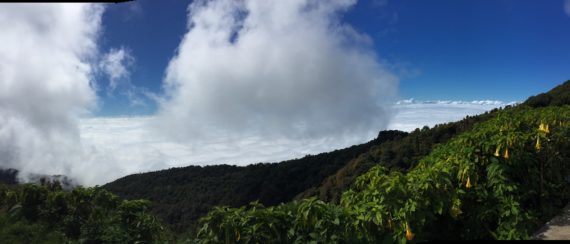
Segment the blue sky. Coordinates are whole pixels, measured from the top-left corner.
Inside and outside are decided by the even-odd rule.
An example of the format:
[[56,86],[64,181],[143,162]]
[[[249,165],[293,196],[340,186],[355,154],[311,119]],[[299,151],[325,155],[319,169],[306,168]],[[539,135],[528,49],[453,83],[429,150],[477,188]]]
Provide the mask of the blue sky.
[[[400,79],[399,94],[400,98],[414,98],[422,100],[473,100],[488,99],[508,101],[522,100],[531,95],[545,91],[570,78],[570,17],[565,13],[563,0],[480,0],[474,1],[436,0],[432,1],[412,0],[378,0],[374,1],[360,1],[342,16],[341,21],[372,38],[374,51]],[[118,47],[129,49],[136,62],[130,67],[130,82],[137,87],[160,95],[166,68],[187,29],[187,7],[190,1],[182,0],[137,0],[130,3],[108,5],[103,15],[103,34],[100,41],[101,50]],[[98,115],[109,116],[151,114],[156,111],[156,104],[147,98],[144,106],[132,106],[119,89],[112,93],[105,91],[106,78],[102,75],[98,80],[102,88],[98,92],[102,102]]]

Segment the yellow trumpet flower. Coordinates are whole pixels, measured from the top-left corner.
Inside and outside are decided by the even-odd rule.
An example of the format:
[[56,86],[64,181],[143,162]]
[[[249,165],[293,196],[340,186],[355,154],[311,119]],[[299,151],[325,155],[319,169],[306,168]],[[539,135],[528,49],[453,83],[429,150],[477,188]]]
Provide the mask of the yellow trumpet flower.
[[537,137],[537,141],[535,147],[537,151],[540,151],[541,147],[540,141],[540,137]]
[[408,224],[406,224],[406,238],[409,242],[410,241],[412,240],[414,235],[413,234]]
[[472,187],[470,186],[472,186],[470,181],[470,177],[467,178],[466,187],[468,189]]
[[539,131],[541,131],[547,134],[550,132],[549,129],[549,125],[546,124],[546,126],[542,121],[541,124],[539,126]]
[[506,147],[505,152],[503,157],[506,159],[510,158],[509,157],[508,147],[507,149]]
[[501,148],[497,147],[495,152],[494,155],[496,157],[500,157],[500,149]]

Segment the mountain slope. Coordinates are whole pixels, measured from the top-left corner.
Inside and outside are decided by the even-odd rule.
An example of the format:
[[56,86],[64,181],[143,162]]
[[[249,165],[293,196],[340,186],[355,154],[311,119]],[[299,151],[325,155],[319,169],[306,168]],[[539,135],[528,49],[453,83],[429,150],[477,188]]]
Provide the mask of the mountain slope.
[[[242,167],[224,165],[200,167],[193,166],[127,176],[102,187],[127,199],[145,198],[153,201],[153,211],[167,223],[173,226],[175,231],[183,231],[194,226],[198,218],[205,215],[212,207],[222,205],[234,207],[242,206],[257,199],[262,204],[270,206],[289,201],[314,196],[327,201],[339,202],[342,192],[347,190],[357,177],[376,165],[380,164],[389,167],[407,170],[417,164],[419,160],[431,152],[436,145],[447,142],[453,137],[471,129],[475,124],[495,117],[499,110],[476,116],[468,117],[460,121],[436,126],[432,128],[425,127],[410,133],[393,131],[381,132],[378,138],[368,143],[332,152],[274,164],[258,164]],[[539,95],[549,97],[548,101],[540,104],[547,106],[562,100],[557,97],[568,95],[570,81],[544,94]]]
[[203,216],[213,207],[218,205],[241,206],[255,200],[267,205],[274,205],[292,200],[297,195],[308,188],[318,186],[324,178],[335,172],[349,161],[364,152],[368,151],[371,146],[407,136],[406,132],[392,131],[384,131],[375,139],[367,143],[335,151],[277,163],[265,163],[255,164],[243,167],[226,165],[204,166],[189,166],[127,176],[107,184],[102,187],[124,198],[131,199],[143,198],[153,201],[153,211],[177,231],[183,231],[192,226],[198,218]]
[[[342,193],[350,187],[357,177],[372,167],[379,164],[386,166],[397,166],[403,169],[408,169],[419,161],[419,159],[428,154],[435,145],[447,142],[451,136],[457,135],[472,128],[474,124],[487,120],[495,116],[498,110],[496,109],[486,113],[471,117],[467,117],[461,121],[438,125],[430,129],[425,127],[421,130],[417,129],[409,134],[409,136],[373,147],[367,152],[352,160],[333,175],[327,177],[319,187],[311,188],[297,196],[296,199],[300,199],[315,196],[322,200],[337,202],[339,201]],[[570,104],[570,79],[562,84],[557,86],[549,91],[529,98],[522,104],[517,106],[543,107],[550,106],[558,106]]]
[[476,124],[472,129],[435,148],[414,167],[406,172],[396,169],[391,170],[379,164],[357,178],[355,184],[343,194],[341,204],[327,203],[311,198],[267,208],[253,202],[249,207],[233,208],[218,207],[203,218],[195,241],[199,243],[226,242],[265,243],[269,242],[288,243],[387,243],[434,240],[528,239],[530,234],[556,213],[570,200],[570,184],[565,180],[570,174],[570,105],[533,108],[525,105],[502,111],[490,120]]
[[525,101],[524,104],[535,108],[539,107],[554,106],[559,106],[563,105],[570,104],[570,80],[567,81],[560,85],[545,93],[542,93],[535,96],[532,96]]

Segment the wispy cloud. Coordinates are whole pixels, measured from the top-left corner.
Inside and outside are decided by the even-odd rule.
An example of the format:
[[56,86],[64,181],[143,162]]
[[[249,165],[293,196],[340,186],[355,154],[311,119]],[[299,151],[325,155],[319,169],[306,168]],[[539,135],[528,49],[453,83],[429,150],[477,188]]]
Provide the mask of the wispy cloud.
[[564,3],[564,11],[566,15],[570,17],[570,0],[565,0]]
[[135,59],[127,48],[122,47],[120,48],[113,48],[108,51],[102,58],[99,65],[102,71],[108,76],[109,82],[108,88],[112,93],[122,81],[125,85],[129,85],[130,81],[130,69],[134,63]]

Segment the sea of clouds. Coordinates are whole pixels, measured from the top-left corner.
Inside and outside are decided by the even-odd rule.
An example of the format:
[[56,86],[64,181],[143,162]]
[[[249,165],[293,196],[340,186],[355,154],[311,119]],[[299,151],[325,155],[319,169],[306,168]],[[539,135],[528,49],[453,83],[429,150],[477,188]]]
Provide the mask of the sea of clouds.
[[499,102],[492,103],[416,102],[410,100],[395,103],[399,78],[385,66],[387,62],[376,55],[371,38],[340,21],[340,16],[354,6],[354,0],[311,1],[307,0],[274,1],[260,0],[235,1],[231,0],[199,1],[190,4],[188,11],[188,28],[166,70],[162,93],[150,94],[159,105],[158,113],[149,117],[117,118],[92,117],[101,101],[97,94],[102,88],[96,78],[105,75],[111,80],[106,92],[112,93],[120,87],[136,88],[136,82],[129,79],[129,67],[136,63],[127,46],[101,50],[98,44],[104,31],[101,21],[105,6],[96,4],[4,4],[0,10],[0,129],[0,168],[18,168],[24,181],[29,173],[66,175],[85,185],[102,184],[128,174],[194,164],[200,165],[224,163],[241,165],[259,162],[273,162],[341,148],[373,139],[381,129],[411,130],[416,127],[455,120],[503,105]]
[[[151,132],[154,117],[132,117],[128,118],[89,118],[80,120],[80,128],[82,141],[88,143],[100,153],[114,156],[101,166],[115,169],[112,173],[103,176],[104,179],[96,179],[98,183],[105,182],[127,174],[191,165],[207,165],[224,163],[228,164],[243,165],[260,162],[278,162],[284,160],[302,157],[308,154],[312,155],[366,142],[374,138],[365,136],[348,138],[344,137],[332,137],[301,139],[283,137],[278,140],[267,140],[262,137],[251,136],[240,138],[232,138],[222,137],[198,144],[174,141],[169,138]],[[498,101],[415,101],[405,100],[395,104],[390,108],[394,114],[386,129],[409,131],[426,126],[433,126],[437,124],[455,121],[493,109],[511,104]]]

